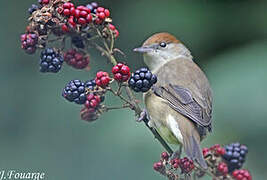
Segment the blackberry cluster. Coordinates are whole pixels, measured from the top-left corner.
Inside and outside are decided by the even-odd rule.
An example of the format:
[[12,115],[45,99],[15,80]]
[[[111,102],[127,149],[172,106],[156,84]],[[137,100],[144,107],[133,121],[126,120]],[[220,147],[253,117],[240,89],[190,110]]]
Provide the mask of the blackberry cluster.
[[136,92],[147,92],[152,86],[154,84],[157,82],[157,78],[156,75],[152,74],[147,68],[141,68],[131,75],[131,77],[128,82],[130,87]]
[[86,102],[85,85],[84,83],[79,80],[72,80],[67,84],[63,90],[62,95],[65,98],[69,101],[71,102],[75,102],[77,104],[84,104]]
[[41,52],[40,63],[40,71],[43,72],[50,72],[57,73],[61,68],[64,61],[63,56],[59,53],[53,49],[51,48],[47,48]]
[[28,11],[30,15],[35,11],[39,9],[39,6],[35,4],[32,4],[30,8],[29,7]]
[[246,155],[248,152],[248,148],[244,145],[239,144],[241,143],[231,143],[233,144],[226,145],[225,148],[226,151],[224,155],[222,156],[228,166],[229,172],[231,172],[235,170],[236,169],[240,169],[245,161]]
[[78,48],[84,49],[83,48],[85,47],[82,37],[78,36],[73,36],[71,39],[72,44]]

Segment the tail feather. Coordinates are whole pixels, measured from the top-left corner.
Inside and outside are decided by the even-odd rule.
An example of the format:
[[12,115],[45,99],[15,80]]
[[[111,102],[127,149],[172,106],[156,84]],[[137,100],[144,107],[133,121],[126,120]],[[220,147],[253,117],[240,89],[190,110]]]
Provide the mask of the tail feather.
[[197,161],[200,165],[202,167],[206,169],[207,167],[207,165],[204,159],[201,148],[199,144],[200,142],[197,141],[195,137],[191,135],[190,137],[184,139],[184,146],[185,152],[192,160]]

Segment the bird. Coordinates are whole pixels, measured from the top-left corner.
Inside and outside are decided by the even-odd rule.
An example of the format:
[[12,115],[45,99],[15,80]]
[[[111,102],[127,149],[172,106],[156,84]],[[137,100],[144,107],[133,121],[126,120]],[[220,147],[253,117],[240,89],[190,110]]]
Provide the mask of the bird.
[[[153,74],[157,75],[157,82],[148,92],[144,93],[143,97],[145,105],[145,111],[149,121],[149,125],[157,130],[164,140],[171,144],[176,144],[181,146],[188,157],[199,164],[202,168],[207,168],[207,165],[204,159],[200,143],[206,137],[208,133],[212,131],[212,92],[209,81],[204,73],[194,61],[190,51],[183,43],[174,36],[166,32],[161,32],[153,35],[146,40],[141,47],[133,49],[134,51],[143,54],[144,62],[146,64]],[[179,153],[178,149],[175,153]]]

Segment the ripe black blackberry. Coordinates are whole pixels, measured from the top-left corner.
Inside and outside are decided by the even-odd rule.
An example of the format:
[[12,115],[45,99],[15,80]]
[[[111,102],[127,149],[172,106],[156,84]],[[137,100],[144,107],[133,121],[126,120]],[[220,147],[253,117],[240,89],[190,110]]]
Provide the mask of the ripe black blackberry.
[[72,80],[66,85],[62,92],[62,96],[67,99],[67,100],[71,102],[75,102],[77,104],[84,104],[86,100],[85,85],[82,81],[78,80]]
[[89,80],[85,82],[85,87],[90,89],[91,90],[95,90],[93,89],[97,86],[96,85],[95,79],[91,79],[93,80]]
[[91,3],[86,5],[86,7],[90,9],[92,13],[96,13],[95,10],[97,9],[98,5],[99,4],[95,2],[91,2]]
[[74,36],[71,38],[72,44],[73,44],[78,48],[84,49],[83,48],[85,47],[82,37],[78,36]]
[[128,82],[131,89],[132,89],[136,92],[147,92],[152,86],[154,84],[157,82],[157,78],[156,75],[152,74],[147,68],[142,68],[134,72],[130,78]]
[[35,4],[32,4],[30,8],[29,7],[28,11],[30,15],[35,11],[39,9],[39,6]]
[[47,48],[41,52],[40,63],[40,71],[43,72],[50,72],[57,73],[61,68],[64,61],[63,57],[59,52],[52,48]]
[[229,172],[231,172],[235,170],[236,169],[240,169],[245,161],[246,155],[248,152],[248,148],[244,145],[239,144],[241,143],[233,143],[228,145],[227,145],[224,147],[226,151],[224,155],[222,156],[228,166]]

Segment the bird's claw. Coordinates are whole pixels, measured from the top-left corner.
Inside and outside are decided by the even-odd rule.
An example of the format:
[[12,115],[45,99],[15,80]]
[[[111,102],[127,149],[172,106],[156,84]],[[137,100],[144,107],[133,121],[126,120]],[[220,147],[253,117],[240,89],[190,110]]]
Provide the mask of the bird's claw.
[[137,118],[137,122],[143,122],[141,121],[148,122],[149,121],[149,117],[146,109],[144,109],[141,113],[139,117]]

